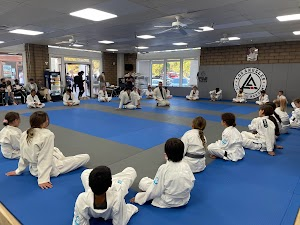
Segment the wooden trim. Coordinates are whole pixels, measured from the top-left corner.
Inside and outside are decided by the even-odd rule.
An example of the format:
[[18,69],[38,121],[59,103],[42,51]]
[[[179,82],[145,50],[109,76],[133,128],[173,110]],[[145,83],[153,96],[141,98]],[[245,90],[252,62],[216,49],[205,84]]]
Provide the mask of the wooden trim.
[[0,224],[3,225],[21,225],[21,223],[10,213],[2,203],[0,203]]
[[300,209],[299,209],[297,217],[295,221],[294,225],[300,225]]

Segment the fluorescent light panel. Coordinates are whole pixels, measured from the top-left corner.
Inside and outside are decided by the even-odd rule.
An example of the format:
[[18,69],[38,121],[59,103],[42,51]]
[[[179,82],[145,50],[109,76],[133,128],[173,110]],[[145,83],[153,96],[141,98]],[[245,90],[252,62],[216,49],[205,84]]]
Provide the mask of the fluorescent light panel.
[[110,51],[115,52],[119,50],[115,49],[106,49],[106,51]]
[[98,43],[105,44],[113,44],[115,42],[113,41],[104,40],[102,41],[98,41]]
[[16,29],[8,32],[18,34],[28,35],[32,35],[33,36],[42,34],[45,32],[36,31],[21,29]]
[[180,46],[188,45],[188,43],[180,42],[176,43],[173,43],[173,45]]
[[300,31],[294,31],[293,34],[296,35],[300,35]]
[[214,28],[207,26],[203,26],[205,27],[200,27],[198,28],[202,30],[194,29],[194,31],[199,32],[203,32],[210,31],[214,30]]
[[83,47],[83,45],[78,44],[74,44],[71,46],[76,47]]
[[231,41],[240,40],[240,38],[238,37],[228,37],[228,40]]
[[282,22],[289,21],[300,20],[300,14],[290,14],[292,15],[288,15],[280,16],[276,17],[276,19]]
[[5,41],[0,41],[0,44],[3,44],[4,42]]
[[146,39],[150,39],[155,38],[155,36],[149,35],[138,35],[137,38]]
[[150,47],[141,46],[139,46],[134,48],[138,49],[148,49]]
[[85,49],[79,49],[67,47],[56,46],[48,45],[49,48],[62,49],[77,51],[91,52],[98,53],[103,53],[100,51],[91,50]]
[[95,9],[91,8],[88,8],[84,9],[70,13],[70,15],[77,17],[78,17],[89,20],[96,21],[101,21],[117,17],[117,15],[109,13]]

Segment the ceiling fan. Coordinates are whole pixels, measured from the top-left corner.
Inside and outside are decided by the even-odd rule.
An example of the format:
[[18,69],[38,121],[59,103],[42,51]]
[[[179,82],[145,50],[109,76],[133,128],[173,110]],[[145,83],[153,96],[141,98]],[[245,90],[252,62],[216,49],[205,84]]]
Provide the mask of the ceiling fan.
[[85,43],[78,42],[74,37],[75,36],[71,36],[71,38],[66,41],[57,42],[56,44],[60,45],[61,44],[69,44],[67,45],[76,47],[76,44],[78,48],[80,45],[80,47],[84,45]]
[[171,26],[155,26],[153,27],[160,28],[169,28],[165,30],[158,33],[159,34],[164,33],[169,31],[178,30],[181,34],[186,35],[187,35],[186,29],[199,29],[197,28],[188,28],[187,24],[182,23],[179,21],[180,17],[179,16],[175,16],[176,21],[174,22],[172,22]]
[[223,34],[223,37],[220,38],[220,40],[212,42],[206,43],[207,45],[212,44],[219,43],[219,45],[225,44],[229,42],[234,41],[240,40],[240,38],[238,37],[228,37],[228,36],[227,34]]

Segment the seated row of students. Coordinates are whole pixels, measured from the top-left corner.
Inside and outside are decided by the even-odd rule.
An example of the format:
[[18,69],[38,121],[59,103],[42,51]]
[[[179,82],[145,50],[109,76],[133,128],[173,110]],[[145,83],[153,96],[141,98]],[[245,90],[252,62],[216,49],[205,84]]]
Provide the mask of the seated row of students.
[[80,167],[87,163],[90,158],[88,154],[83,154],[66,157],[59,149],[54,146],[55,135],[47,128],[49,125],[49,118],[47,113],[42,111],[36,111],[30,117],[30,128],[22,133],[22,132],[18,127],[21,121],[19,113],[13,112],[6,113],[3,123],[5,127],[0,131],[0,138],[1,150],[4,157],[10,159],[19,158],[18,169],[6,173],[7,176],[13,176],[20,175],[29,165],[29,170],[32,175],[38,178],[38,185],[43,189],[47,189],[53,187],[49,177],[55,177],[60,174],[67,173]]

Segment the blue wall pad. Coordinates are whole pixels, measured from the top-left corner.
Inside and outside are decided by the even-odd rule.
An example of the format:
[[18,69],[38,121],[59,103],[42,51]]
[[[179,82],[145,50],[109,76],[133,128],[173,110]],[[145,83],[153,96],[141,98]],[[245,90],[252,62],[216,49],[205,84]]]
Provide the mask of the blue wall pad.
[[[140,111],[162,114],[166,114],[174,116],[178,116],[183,117],[192,118],[192,119],[198,116],[201,116],[208,120],[216,122],[220,122],[221,121],[221,117],[219,116],[208,114],[195,113],[191,112],[180,111],[173,109],[171,108],[173,107],[168,108],[156,107],[142,106],[142,108]],[[250,124],[251,120],[237,118],[237,125],[243,126],[247,126]],[[118,107],[118,103],[114,102],[111,102],[107,103],[99,103],[101,104],[109,106],[116,108]],[[238,110],[235,110],[235,113],[239,113]]]
[[[57,110],[49,111],[50,121],[52,124],[60,126],[80,132],[114,141],[119,143],[126,144],[146,150],[147,149],[163,143],[170,137],[181,137],[185,132],[191,128],[187,126],[179,125],[168,123],[136,118],[125,116],[117,115],[100,111],[80,108],[74,108],[67,110]],[[32,113],[26,113],[25,116],[30,116]]]

